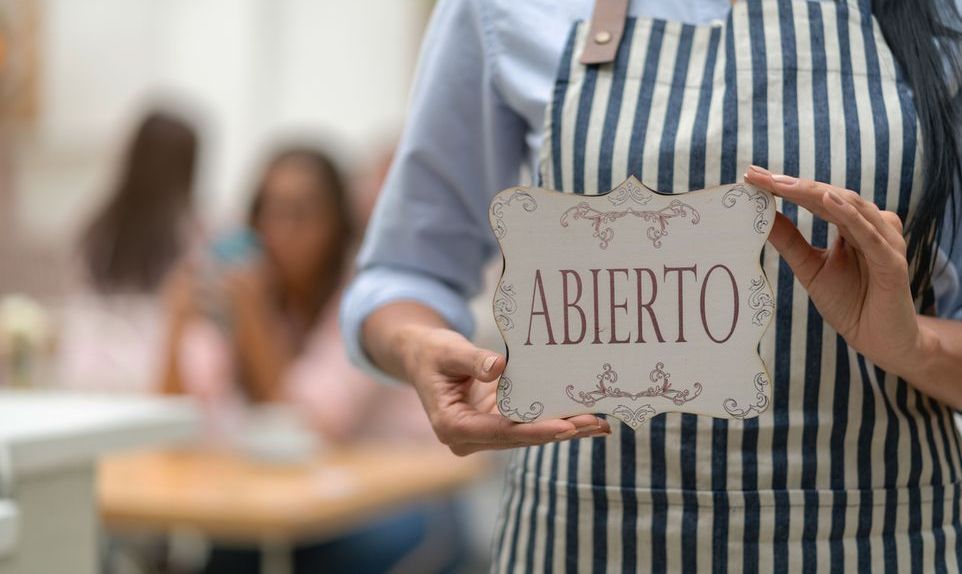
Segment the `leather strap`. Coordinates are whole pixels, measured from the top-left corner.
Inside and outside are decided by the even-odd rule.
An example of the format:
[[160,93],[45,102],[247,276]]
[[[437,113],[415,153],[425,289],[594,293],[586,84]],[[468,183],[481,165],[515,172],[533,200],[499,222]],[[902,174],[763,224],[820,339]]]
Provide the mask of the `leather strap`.
[[629,0],[595,0],[594,9],[588,34],[580,60],[581,64],[602,64],[612,62],[615,58],[623,33]]

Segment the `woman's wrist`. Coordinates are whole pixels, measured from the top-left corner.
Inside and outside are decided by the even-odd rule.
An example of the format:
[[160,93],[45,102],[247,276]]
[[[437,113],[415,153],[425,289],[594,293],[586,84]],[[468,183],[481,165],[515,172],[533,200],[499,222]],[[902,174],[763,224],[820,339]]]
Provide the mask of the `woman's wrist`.
[[391,334],[391,347],[395,349],[399,359],[399,363],[402,369],[403,379],[408,382],[414,382],[414,374],[418,364],[421,345],[425,334],[425,330],[438,327],[430,327],[417,323],[406,323],[397,326]]
[[440,315],[432,309],[420,303],[412,301],[397,301],[385,305],[372,312],[363,323],[361,331],[362,345],[369,358],[377,367],[396,378],[410,382],[418,361],[420,342],[428,329],[447,328],[446,323]]
[[918,343],[910,357],[901,363],[906,367],[895,373],[918,390],[943,403],[957,409],[962,408],[962,334],[962,322],[919,315],[919,330]]
[[897,374],[900,377],[913,384],[922,384],[932,378],[933,366],[938,362],[937,358],[942,352],[942,346],[938,335],[920,319],[916,343],[904,361],[898,363],[903,366]]

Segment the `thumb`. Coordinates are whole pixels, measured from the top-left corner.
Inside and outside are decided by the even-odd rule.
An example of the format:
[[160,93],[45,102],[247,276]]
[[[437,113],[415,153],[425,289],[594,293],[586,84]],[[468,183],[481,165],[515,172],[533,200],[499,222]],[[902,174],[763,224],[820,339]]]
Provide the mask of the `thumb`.
[[506,359],[499,354],[492,351],[478,348],[466,340],[461,343],[453,345],[444,351],[440,360],[439,367],[443,374],[451,376],[469,376],[484,382],[491,382],[498,378],[506,366]]
[[803,286],[807,286],[820,267],[820,258],[811,256],[820,252],[810,244],[791,220],[781,212],[776,212],[775,221],[768,240],[790,267]]

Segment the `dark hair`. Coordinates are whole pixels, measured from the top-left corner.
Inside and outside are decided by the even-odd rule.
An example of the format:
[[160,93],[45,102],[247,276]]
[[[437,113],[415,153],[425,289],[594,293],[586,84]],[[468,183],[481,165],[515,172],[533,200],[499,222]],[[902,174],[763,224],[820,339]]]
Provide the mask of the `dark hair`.
[[914,101],[922,134],[924,187],[924,194],[906,228],[909,258],[916,267],[911,282],[916,295],[929,285],[936,260],[936,248],[945,236],[945,214],[957,225],[950,225],[951,245],[958,234],[959,208],[956,192],[962,179],[962,143],[959,136],[962,123],[962,100],[958,95],[962,74],[960,51],[962,36],[962,22],[953,0],[872,0],[872,11],[891,51],[906,76],[914,95]]
[[154,111],[143,119],[130,142],[116,188],[102,211],[95,217],[82,238],[82,250],[90,278],[97,291],[147,293],[157,289],[168,271],[180,256],[184,247],[184,219],[189,214],[198,143],[194,128],[186,120],[166,112]]
[[314,189],[321,195],[325,205],[331,205],[335,212],[332,220],[337,227],[333,234],[334,242],[329,251],[322,255],[323,260],[317,262],[319,271],[316,308],[314,320],[339,289],[347,271],[347,264],[354,235],[354,221],[344,178],[334,161],[325,153],[309,145],[294,144],[283,147],[273,155],[264,168],[260,179],[254,192],[248,213],[248,223],[251,228],[256,230],[258,220],[262,210],[269,178],[274,170],[288,162],[300,164],[313,172],[315,181]]

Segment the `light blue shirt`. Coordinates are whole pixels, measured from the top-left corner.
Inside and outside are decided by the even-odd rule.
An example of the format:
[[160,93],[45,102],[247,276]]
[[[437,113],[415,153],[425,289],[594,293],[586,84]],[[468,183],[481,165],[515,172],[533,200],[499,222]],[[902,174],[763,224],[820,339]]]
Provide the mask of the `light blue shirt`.
[[[417,301],[437,311],[456,330],[470,337],[475,325],[467,301],[482,289],[482,267],[498,250],[488,223],[488,205],[494,193],[522,182],[537,171],[545,114],[565,40],[575,20],[590,20],[593,0],[444,0],[438,3],[424,39],[406,126],[358,259],[359,273],[346,292],[341,307],[342,330],[351,360],[379,379],[388,378],[370,363],[360,344],[361,324],[372,311],[388,303],[401,300]],[[702,24],[727,17],[731,0],[633,0],[629,11],[635,15]],[[939,313],[962,318],[962,306],[957,269],[962,263],[962,236],[953,259],[936,281]]]

